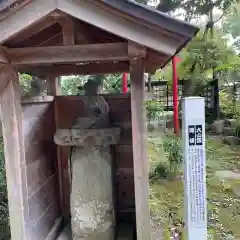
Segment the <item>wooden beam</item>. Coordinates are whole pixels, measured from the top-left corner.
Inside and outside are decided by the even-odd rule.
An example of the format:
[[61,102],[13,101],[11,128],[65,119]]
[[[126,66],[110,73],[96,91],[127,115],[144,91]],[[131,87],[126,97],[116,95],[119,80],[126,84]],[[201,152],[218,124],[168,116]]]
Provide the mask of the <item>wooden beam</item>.
[[65,64],[52,66],[32,67],[31,68],[27,67],[18,68],[19,73],[20,72],[27,73],[31,75],[37,75],[35,76],[45,77],[49,75],[49,74],[57,76],[79,75],[87,75],[106,74],[128,72],[129,72],[129,64],[126,60],[126,62],[119,62],[99,63],[92,63],[81,65],[67,65]]
[[53,18],[48,17],[44,18],[44,19],[37,23],[32,26],[28,27],[28,28],[21,32],[16,36],[18,37],[13,39],[9,41],[8,42],[8,46],[13,46],[23,42],[24,41],[31,37],[48,28],[57,23],[56,22]]
[[62,0],[58,0],[58,9],[76,18],[114,34],[121,37],[140,44],[141,45],[151,48],[164,53],[168,55],[174,55],[176,51],[179,44],[178,40],[162,35],[155,31],[147,27],[129,20],[125,19],[123,17],[113,13],[106,9],[105,11],[101,6],[98,6],[88,1],[80,1],[74,0],[70,1]]
[[109,44],[102,44],[82,45],[51,47],[46,47],[16,48],[8,49],[7,52],[12,65],[16,66],[27,65],[45,64],[70,63],[90,62],[111,61],[121,61],[128,60],[128,48],[127,44],[123,43],[113,43]]
[[[19,9],[15,11],[11,14],[7,16],[2,19],[0,19],[0,44],[5,42],[9,39],[15,36],[19,33],[34,25],[32,24],[34,24],[41,21],[42,20],[57,7],[56,2],[55,0],[42,0],[40,1],[35,0],[31,1],[28,1],[28,3],[23,5],[19,7]],[[37,13],[36,11],[37,8]]]
[[30,231],[30,226],[28,226],[28,215],[29,217],[27,198],[28,200],[26,177],[26,164],[24,154],[24,140],[22,128],[22,115],[20,91],[20,86],[18,78],[18,74],[10,65],[6,65],[0,69],[0,81],[7,79],[8,84],[0,96],[0,111],[2,122],[4,145],[5,164],[8,190],[8,200],[10,217],[11,233],[11,239],[34,239],[29,235],[28,228]]
[[135,194],[136,215],[137,229],[137,239],[142,240],[151,239],[150,222],[149,208],[148,203],[149,185],[148,180],[148,165],[147,142],[147,126],[146,128],[147,121],[146,117],[145,96],[144,68],[144,58],[131,60],[130,66],[131,88],[131,101],[132,123],[132,134],[133,148],[134,170]]
[[37,45],[37,47],[50,46],[61,46],[62,44],[62,33],[57,33],[59,34],[54,35],[50,38],[49,38],[44,41],[43,41]]

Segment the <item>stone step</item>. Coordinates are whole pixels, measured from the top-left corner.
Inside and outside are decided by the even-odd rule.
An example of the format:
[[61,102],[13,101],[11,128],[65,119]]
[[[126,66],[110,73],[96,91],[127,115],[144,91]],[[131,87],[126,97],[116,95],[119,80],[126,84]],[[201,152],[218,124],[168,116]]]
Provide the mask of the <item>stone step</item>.
[[132,225],[130,224],[124,223],[120,223],[117,227],[117,233],[116,240],[133,240],[134,234],[134,229]]

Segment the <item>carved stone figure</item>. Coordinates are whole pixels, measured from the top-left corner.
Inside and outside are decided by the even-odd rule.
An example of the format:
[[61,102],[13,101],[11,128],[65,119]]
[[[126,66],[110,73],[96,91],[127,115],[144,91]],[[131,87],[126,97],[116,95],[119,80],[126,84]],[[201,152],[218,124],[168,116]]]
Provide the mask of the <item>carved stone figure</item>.
[[92,80],[90,79],[84,86],[83,88],[85,93],[84,100],[84,104],[85,118],[80,118],[76,119],[76,121],[73,127],[74,128],[104,128],[109,126],[110,125],[109,116],[109,107],[107,103],[103,97],[98,95],[100,87],[101,87],[101,82]]

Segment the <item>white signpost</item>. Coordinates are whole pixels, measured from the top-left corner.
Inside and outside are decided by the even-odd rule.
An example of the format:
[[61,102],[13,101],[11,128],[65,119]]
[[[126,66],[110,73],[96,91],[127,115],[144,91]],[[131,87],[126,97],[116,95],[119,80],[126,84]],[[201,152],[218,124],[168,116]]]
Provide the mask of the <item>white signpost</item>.
[[182,132],[184,152],[184,176],[185,180],[184,184],[185,200],[185,219],[187,240],[207,240],[207,212],[206,189],[206,174],[205,139],[205,100],[201,97],[189,97],[182,100],[182,108],[183,112],[182,125]]

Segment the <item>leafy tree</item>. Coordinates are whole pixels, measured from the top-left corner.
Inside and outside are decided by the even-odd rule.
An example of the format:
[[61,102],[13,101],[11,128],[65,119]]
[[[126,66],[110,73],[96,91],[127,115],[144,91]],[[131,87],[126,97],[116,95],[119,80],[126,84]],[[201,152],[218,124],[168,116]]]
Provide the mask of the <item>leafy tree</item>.
[[180,9],[184,10],[185,20],[190,21],[195,18],[202,17],[200,16],[206,15],[208,16],[213,9],[216,8],[223,11],[224,13],[235,3],[240,1],[238,0],[188,0],[161,0],[157,7],[157,9],[163,12],[170,13],[174,12],[179,9]]
[[121,93],[122,74],[109,74],[105,76],[103,84],[103,91],[111,93]]
[[32,77],[30,75],[26,74],[21,74],[19,75],[21,88],[22,95],[26,97],[29,96],[30,92],[31,86]]
[[86,81],[88,80],[88,76],[70,76],[66,77],[62,77],[60,81],[60,83],[61,91],[62,95],[77,95],[82,92],[78,89],[78,87],[83,86]]
[[240,4],[235,4],[235,6],[231,8],[227,15],[226,16],[223,20],[223,29],[225,33],[231,34],[233,38],[239,37],[240,35]]

